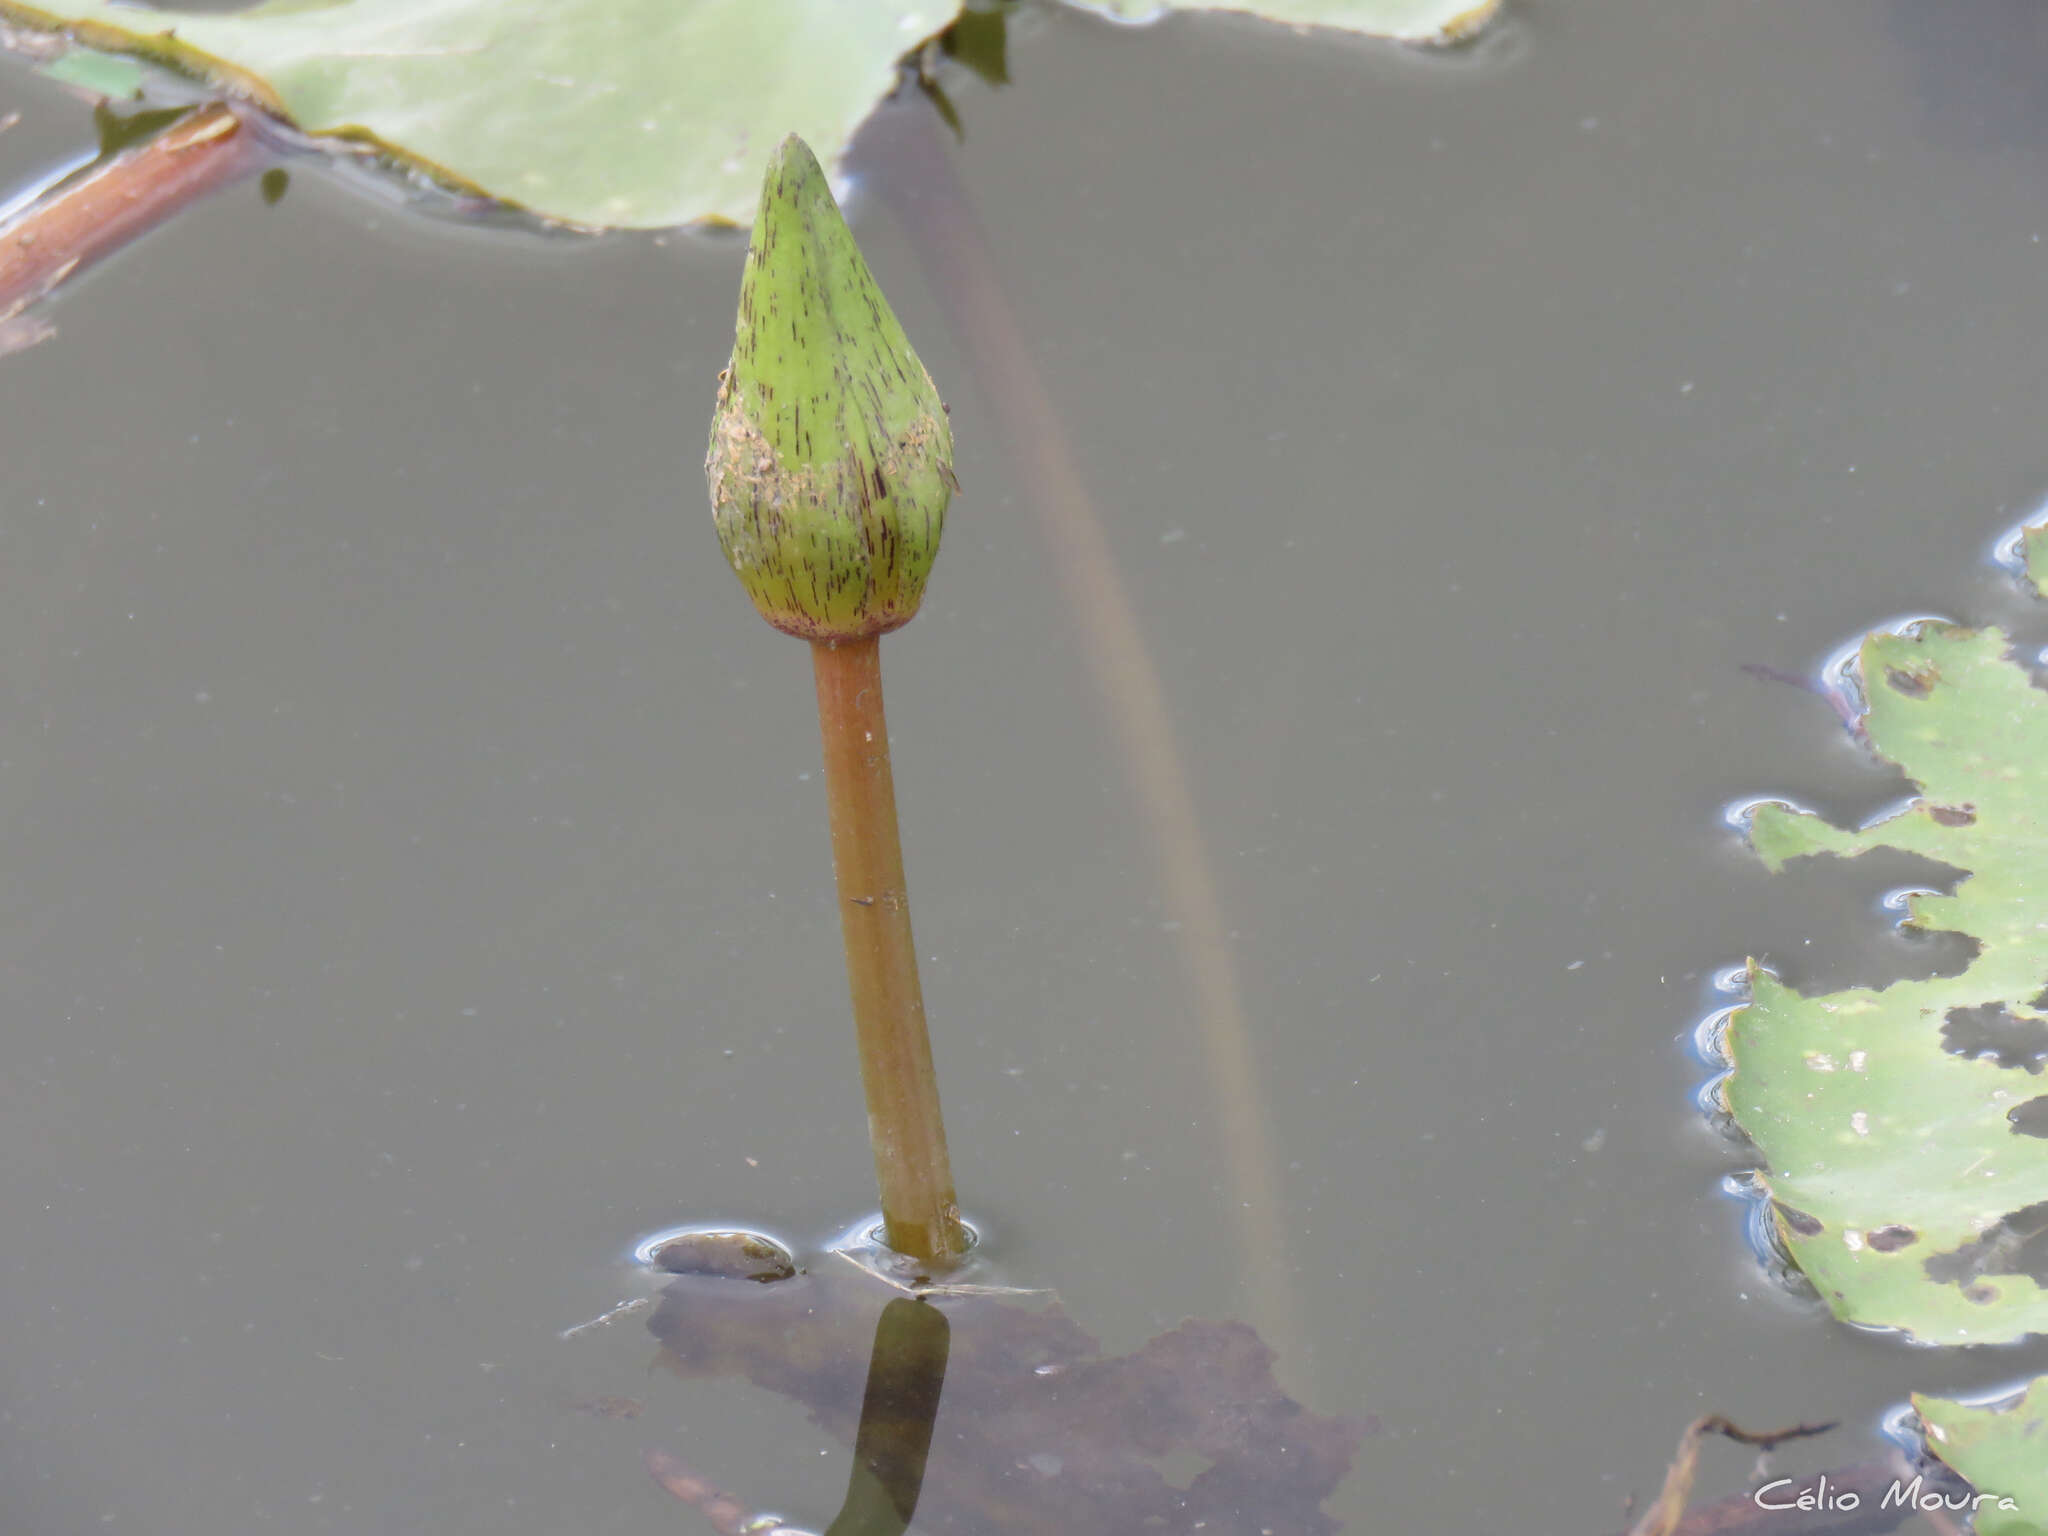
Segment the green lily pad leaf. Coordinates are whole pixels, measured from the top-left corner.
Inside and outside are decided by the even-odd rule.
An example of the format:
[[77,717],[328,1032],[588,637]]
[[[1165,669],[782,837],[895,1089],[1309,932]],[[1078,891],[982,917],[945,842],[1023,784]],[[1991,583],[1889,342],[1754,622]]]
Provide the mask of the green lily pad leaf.
[[42,66],[39,72],[51,79],[112,99],[133,99],[141,94],[144,80],[143,68],[135,60],[77,47]]
[[1933,625],[1908,634],[1873,633],[1860,648],[1871,747],[1903,769],[1922,791],[1906,808],[1863,829],[1846,830],[1777,803],[1759,806],[1750,825],[1751,844],[1773,869],[1794,857],[1889,847],[1919,854],[1965,872],[1953,893],[1911,897],[1909,925],[1955,931],[1975,940],[1979,952],[1963,974],[1806,998],[1751,963],[1751,1001],[1730,1018],[1726,1039],[1733,1070],[1724,1090],[1727,1106],[1764,1157],[1762,1176],[1784,1245],[1839,1317],[1941,1343],[1988,1343],[2048,1332],[2048,1297],[2037,1237],[2048,1216],[2048,814],[2048,696],[2009,658],[2003,634]]
[[1970,1482],[1980,1496],[1975,1512],[1976,1536],[2048,1536],[2048,1376],[2034,1379],[2020,1394],[1984,1406],[1916,1395],[1912,1401],[1937,1455]]
[[1127,23],[1153,22],[1173,11],[1207,10],[1245,13],[1293,27],[1324,27],[1402,41],[1445,44],[1466,40],[1478,33],[1497,14],[1500,0],[1065,0],[1069,4]]
[[365,141],[453,185],[481,192],[552,219],[586,227],[663,227],[694,221],[741,223],[750,216],[769,154],[789,131],[803,135],[829,164],[896,79],[896,61],[953,22],[961,0],[470,0],[278,0],[233,14],[172,13],[105,0],[0,0],[0,18],[18,26],[65,31],[92,49],[150,59],[247,96],[309,133]]
[[2039,594],[2048,595],[2048,525],[2023,528],[2021,538],[2021,550],[2027,575]]

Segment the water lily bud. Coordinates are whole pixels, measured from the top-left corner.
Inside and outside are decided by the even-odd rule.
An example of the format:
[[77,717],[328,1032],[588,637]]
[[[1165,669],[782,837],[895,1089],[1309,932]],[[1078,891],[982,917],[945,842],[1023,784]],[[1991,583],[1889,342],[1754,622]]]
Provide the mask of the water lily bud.
[[720,388],[706,468],[719,538],[729,561],[761,613],[779,629],[815,641],[882,635],[908,621],[919,607],[953,489],[952,442],[945,406],[874,280],[808,146],[792,133],[770,158],[744,271],[734,349]]

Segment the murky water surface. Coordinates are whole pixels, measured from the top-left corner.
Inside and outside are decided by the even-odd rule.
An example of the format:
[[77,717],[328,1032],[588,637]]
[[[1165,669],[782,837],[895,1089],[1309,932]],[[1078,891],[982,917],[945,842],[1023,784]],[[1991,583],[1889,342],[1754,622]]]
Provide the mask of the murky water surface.
[[[1686,1043],[1715,969],[1760,951],[1800,984],[1879,978],[1936,963],[1876,906],[1907,864],[1762,875],[1716,818],[1725,801],[1772,791],[1851,817],[1897,796],[1815,697],[1742,668],[1807,672],[1842,638],[1902,611],[1996,618],[2020,606],[1984,549],[2048,484],[2048,354],[2032,321],[2048,288],[2048,44],[2029,5],[1973,6],[1967,26],[1902,3],[1727,8],[1567,3],[1524,7],[1492,46],[1444,60],[1206,18],[1135,32],[1049,15],[1015,28],[1011,90],[959,89],[967,139],[953,152],[1162,676],[1249,1019],[1285,1254],[1253,1265],[1165,880],[1037,514],[870,154],[855,221],[881,280],[953,403],[965,485],[925,615],[887,645],[908,857],[960,1187],[1012,1284],[1058,1287],[1075,1322],[1121,1352],[1191,1316],[1246,1319],[1289,1348],[1278,1375],[1318,1411],[1379,1419],[1330,1509],[1352,1530],[1617,1530],[1695,1412],[1846,1424],[1791,1467],[1857,1460],[1908,1387],[1980,1387],[2029,1363],[1924,1356],[1829,1325],[1763,1280],[1719,1179],[1740,1160],[1696,1121]],[[591,1533],[687,1527],[640,1457],[664,1449],[755,1501],[822,1524],[845,1488],[845,1448],[768,1393],[654,1372],[645,1317],[558,1337],[634,1294],[634,1240],[678,1223],[750,1223],[813,1246],[873,1200],[837,942],[806,657],[752,616],[713,543],[698,462],[737,287],[738,241],[491,237],[371,201],[302,165],[274,208],[248,184],[201,207],[67,296],[54,342],[1,363],[0,754],[4,1383],[0,1520],[10,1531]],[[13,64],[0,73],[0,171],[19,181],[86,141],[86,112]],[[1747,1458],[1721,1450],[1707,1474],[1731,1491]]]

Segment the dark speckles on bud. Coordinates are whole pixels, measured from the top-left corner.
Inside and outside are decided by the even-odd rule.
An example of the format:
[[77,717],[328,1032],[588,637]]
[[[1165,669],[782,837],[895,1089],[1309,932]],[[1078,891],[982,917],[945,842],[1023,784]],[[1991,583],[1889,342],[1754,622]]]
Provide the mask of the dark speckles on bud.
[[719,538],[729,561],[762,614],[778,628],[807,639],[852,639],[892,631],[916,614],[956,482],[947,409],[868,270],[809,147],[791,134],[770,159],[745,267],[734,351],[721,380],[706,469]]

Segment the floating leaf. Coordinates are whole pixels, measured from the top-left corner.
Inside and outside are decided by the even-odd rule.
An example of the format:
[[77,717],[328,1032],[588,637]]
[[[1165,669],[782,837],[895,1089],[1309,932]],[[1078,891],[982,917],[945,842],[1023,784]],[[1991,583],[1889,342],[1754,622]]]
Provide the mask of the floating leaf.
[[2040,595],[2048,595],[2048,525],[2023,528],[2021,545],[2027,576]]
[[1977,942],[1977,957],[1962,974],[1805,998],[1752,964],[1752,1001],[1730,1019],[1728,1107],[1764,1156],[1763,1176],[1784,1245],[1839,1317],[1944,1343],[2005,1342],[2048,1329],[2048,1298],[2036,1236],[2048,1219],[2048,1019],[2041,1011],[2048,982],[2048,696],[2009,658],[2001,633],[1931,625],[1909,634],[1871,634],[1860,649],[1870,745],[1919,785],[1921,797],[1877,824],[1851,832],[1775,803],[1756,810],[1750,840],[1773,869],[1794,857],[1895,847],[1966,871],[1954,894],[1911,897],[1909,924],[1960,932]]
[[[1856,663],[1866,706],[1861,726],[1873,750],[1902,769],[1921,793],[1900,811],[1851,831],[1777,803],[1759,805],[1750,822],[1751,844],[1773,870],[1792,858],[1895,848],[1958,870],[1954,893],[1910,896],[1908,925],[1963,934],[1977,951],[1962,974],[1804,998],[1751,962],[1751,1001],[1729,1019],[1727,1105],[1766,1159],[1762,1174],[1779,1238],[1839,1317],[1945,1344],[2005,1342],[2048,1331],[2048,1144],[2048,703],[2048,697],[2010,656],[2003,634],[1934,624],[1866,636]],[[1985,1406],[1916,1398],[1934,1450],[1978,1490],[1976,1529],[1985,1536],[2045,1536],[2048,1526],[2048,1385],[2046,1377],[2018,1396]],[[2030,529],[2020,544],[2037,586],[2048,576],[2048,538]]]
[[[557,220],[592,227],[663,227],[696,220],[737,223],[750,214],[769,155],[787,132],[801,133],[829,164],[896,79],[896,60],[945,28],[960,11],[960,0],[688,0],[278,0],[233,14],[170,13],[106,0],[0,0],[0,18],[26,28],[63,29],[102,54],[140,55],[246,95],[308,132],[366,141],[440,178]],[[89,55],[72,70],[98,70]]]
[[1152,22],[1173,11],[1234,11],[1297,27],[1325,27],[1410,42],[1449,43],[1471,38],[1491,20],[1499,8],[1499,0],[1065,0],[1069,4],[1130,23]]
[[[795,131],[830,164],[897,79],[897,62],[960,19],[964,0],[324,0],[276,0],[227,15],[167,12],[119,0],[0,0],[0,22],[67,35],[79,45],[51,71],[106,96],[132,95],[139,80],[130,57],[148,59],[247,97],[310,134],[364,142],[442,181],[577,227],[646,227],[743,221],[773,146]],[[1414,41],[1451,41],[1471,35],[1494,14],[1500,0],[1279,0],[1264,4],[1196,4],[1181,0],[1068,0],[1124,21],[1148,21],[1170,9],[1239,9],[1292,25],[1331,27]],[[945,50],[993,82],[1007,79],[1003,13],[979,8]]]
[[1967,1478],[1978,1492],[1974,1529],[1978,1536],[2044,1536],[2048,1531],[2048,1376],[2035,1379],[2017,1396],[1983,1406],[1915,1395],[1914,1406],[1928,1430],[1930,1443],[1941,1459]]

